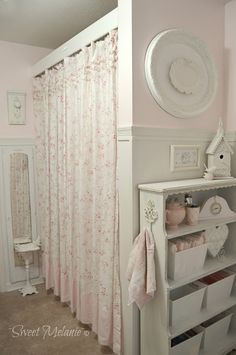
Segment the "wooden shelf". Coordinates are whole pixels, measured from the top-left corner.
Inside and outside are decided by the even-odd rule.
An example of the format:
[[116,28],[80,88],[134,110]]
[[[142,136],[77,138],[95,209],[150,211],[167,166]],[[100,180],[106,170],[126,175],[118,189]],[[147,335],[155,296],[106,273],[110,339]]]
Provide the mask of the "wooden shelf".
[[193,179],[181,180],[162,182],[150,184],[141,184],[137,187],[141,190],[154,192],[159,193],[165,193],[168,195],[182,193],[207,190],[223,188],[231,187],[236,186],[236,178],[231,178],[219,180],[212,180],[208,181],[202,178],[197,179]]
[[216,338],[216,342],[214,343],[214,347],[209,351],[207,352],[202,349],[199,354],[200,355],[221,355],[226,354],[233,350],[236,346],[236,334],[234,333],[229,333],[227,337],[226,336],[223,340],[221,339],[218,343]]
[[197,280],[210,274],[221,270],[236,264],[236,255],[234,254],[228,254],[221,259],[208,257],[206,260],[204,267],[197,273],[193,274],[189,276],[176,281],[177,280],[172,280],[168,279],[168,283],[169,287],[167,287],[171,290],[180,287]]
[[219,226],[225,224],[229,224],[235,222],[236,222],[236,212],[234,217],[222,218],[203,220],[199,221],[199,223],[195,226],[190,226],[185,224],[179,225],[178,229],[174,230],[166,230],[168,240],[169,239],[171,239],[189,234],[201,231],[215,226]]
[[236,305],[236,295],[232,296],[228,299],[228,300],[220,302],[210,309],[202,309],[202,311],[196,316],[192,319],[181,320],[178,325],[174,327],[170,327],[170,334],[171,338],[173,338],[185,332],[190,329],[195,327],[200,324],[213,317],[220,313],[225,311]]

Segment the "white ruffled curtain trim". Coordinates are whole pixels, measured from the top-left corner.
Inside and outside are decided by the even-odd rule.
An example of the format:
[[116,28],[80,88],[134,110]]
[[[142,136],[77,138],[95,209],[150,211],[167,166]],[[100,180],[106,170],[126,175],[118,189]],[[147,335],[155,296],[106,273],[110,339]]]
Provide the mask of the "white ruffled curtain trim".
[[37,128],[37,158],[39,189],[39,203],[41,235],[43,239],[44,259],[44,268],[47,288],[54,288],[55,294],[60,296],[62,302],[70,302],[71,310],[81,322],[91,324],[93,330],[97,333],[100,344],[112,347],[115,353],[120,354],[121,331],[120,293],[118,255],[117,150],[117,31],[113,31],[109,36],[90,47],[84,49],[76,55],[68,58],[54,69],[48,71],[40,78],[34,80],[34,103]]

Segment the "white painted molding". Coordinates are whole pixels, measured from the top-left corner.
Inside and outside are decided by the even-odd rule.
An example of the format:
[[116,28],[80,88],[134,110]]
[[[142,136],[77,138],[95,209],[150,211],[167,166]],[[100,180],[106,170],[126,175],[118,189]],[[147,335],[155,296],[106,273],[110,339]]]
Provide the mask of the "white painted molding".
[[75,53],[92,42],[98,40],[103,37],[107,34],[113,29],[118,28],[118,7],[94,23],[62,45],[31,67],[32,77],[42,74],[45,70],[55,65],[61,61],[65,58]]
[[[10,292],[8,291],[13,291],[18,290],[25,285],[25,281],[21,281],[19,282],[18,282],[14,284],[8,282],[6,286],[7,287],[5,291]],[[45,282],[44,278],[41,276],[37,278],[32,278],[31,281],[33,285],[37,285],[42,284]]]
[[226,138],[228,142],[236,142],[236,131],[229,131],[231,132],[226,132],[225,134],[225,138]]
[[35,144],[35,139],[31,138],[0,138],[0,146],[34,146]]
[[[152,140],[165,141],[169,139],[175,139],[175,141],[201,141],[206,142],[211,141],[215,134],[215,132],[203,129],[174,129],[153,127],[137,126],[131,126],[127,127],[118,127],[118,141],[143,140]],[[230,142],[236,142],[236,131],[230,131],[225,134],[226,139]]]

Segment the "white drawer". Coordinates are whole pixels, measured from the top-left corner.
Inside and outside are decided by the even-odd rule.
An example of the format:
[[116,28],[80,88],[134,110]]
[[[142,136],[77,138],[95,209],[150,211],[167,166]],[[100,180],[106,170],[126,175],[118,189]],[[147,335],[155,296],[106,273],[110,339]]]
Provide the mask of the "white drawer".
[[217,343],[221,344],[221,342],[226,336],[228,332],[230,323],[231,322],[232,314],[229,314],[210,325],[206,327],[202,326],[200,327],[204,330],[203,343],[204,351],[211,353],[211,349],[215,349]]
[[177,252],[172,252],[169,247],[168,268],[168,274],[170,278],[174,280],[178,280],[184,277],[190,276],[203,268],[205,262],[207,251],[207,243],[202,245]]
[[205,286],[201,286],[197,287],[197,286],[193,284],[189,284],[182,287],[178,289],[173,290],[170,295],[170,323],[173,327],[179,322],[184,319],[193,317],[196,315],[198,315],[201,309],[206,288]]
[[203,334],[202,331],[194,336],[172,347],[170,351],[170,355],[198,355],[199,353],[201,342]]
[[235,278],[235,274],[229,273],[229,275],[223,279],[216,282],[207,286],[206,297],[206,306],[208,309],[212,308],[216,305],[223,301],[228,299],[230,297],[233,285]]

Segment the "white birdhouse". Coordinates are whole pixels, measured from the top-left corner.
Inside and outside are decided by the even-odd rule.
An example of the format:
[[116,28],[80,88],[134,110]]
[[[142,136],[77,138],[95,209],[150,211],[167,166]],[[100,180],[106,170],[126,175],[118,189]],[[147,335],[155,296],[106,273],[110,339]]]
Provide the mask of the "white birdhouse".
[[231,154],[233,154],[233,151],[231,147],[224,137],[224,131],[222,123],[222,121],[220,121],[216,136],[213,139],[206,151],[206,153],[208,156],[208,168],[212,168],[215,167],[214,175],[217,179],[217,177],[222,177],[222,178],[231,176]]

